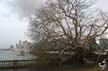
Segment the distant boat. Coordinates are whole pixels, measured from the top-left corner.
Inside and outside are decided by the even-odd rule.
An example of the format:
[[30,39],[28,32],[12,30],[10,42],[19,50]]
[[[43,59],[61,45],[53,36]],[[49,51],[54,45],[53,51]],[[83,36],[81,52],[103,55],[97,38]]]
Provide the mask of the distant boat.
[[16,55],[20,56],[24,56],[26,54],[22,51],[18,52],[16,52]]

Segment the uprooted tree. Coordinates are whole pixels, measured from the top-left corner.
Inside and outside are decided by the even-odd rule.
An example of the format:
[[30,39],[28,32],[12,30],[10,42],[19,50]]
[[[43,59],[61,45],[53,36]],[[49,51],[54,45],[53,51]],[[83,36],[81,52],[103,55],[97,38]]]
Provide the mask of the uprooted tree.
[[42,40],[46,40],[48,42],[44,42],[47,43],[52,40],[61,39],[62,39],[62,43],[64,44],[64,48],[61,49],[60,54],[61,54],[66,50],[70,48],[74,48],[81,47],[84,49],[86,49],[87,48],[89,43],[91,42],[96,45],[96,48],[100,48],[96,42],[97,38],[105,34],[107,34],[108,24],[108,17],[107,13],[104,12],[96,9],[94,9],[92,5],[95,4],[94,0],[49,0],[46,4],[46,5],[42,7],[42,8],[38,10],[35,17],[31,18],[29,30],[30,30],[30,34],[34,41],[35,40],[37,42]]

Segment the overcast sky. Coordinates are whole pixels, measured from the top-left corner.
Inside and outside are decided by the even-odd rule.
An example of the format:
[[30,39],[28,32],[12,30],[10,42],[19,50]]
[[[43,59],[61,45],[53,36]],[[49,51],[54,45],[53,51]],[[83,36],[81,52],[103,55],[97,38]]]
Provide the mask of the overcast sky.
[[[10,46],[8,45],[15,44],[20,40],[29,40],[29,39],[25,33],[27,33],[27,30],[28,22],[26,18],[30,16],[34,13],[35,13],[36,8],[39,8],[41,4],[42,4],[46,1],[44,0],[0,0],[0,34],[1,32],[0,37],[0,48],[7,48]],[[105,10],[103,11],[108,11],[108,0],[98,0],[97,4],[95,5],[99,8]]]

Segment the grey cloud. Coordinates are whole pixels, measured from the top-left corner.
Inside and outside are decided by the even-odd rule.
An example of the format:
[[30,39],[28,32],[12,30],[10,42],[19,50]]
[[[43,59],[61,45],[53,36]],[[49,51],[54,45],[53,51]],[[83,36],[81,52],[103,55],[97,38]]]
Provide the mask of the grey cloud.
[[14,12],[20,13],[19,14],[20,16],[25,17],[29,16],[35,13],[37,8],[39,8],[41,5],[42,4],[46,1],[44,0],[12,0],[14,1],[10,1],[9,3],[12,7]]

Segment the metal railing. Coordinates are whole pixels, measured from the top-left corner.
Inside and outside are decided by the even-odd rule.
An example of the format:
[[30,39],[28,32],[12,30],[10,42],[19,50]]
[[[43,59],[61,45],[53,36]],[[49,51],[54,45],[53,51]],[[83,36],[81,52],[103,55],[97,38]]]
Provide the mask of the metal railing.
[[[0,71],[13,71],[14,69],[20,69],[31,68],[36,67],[36,63],[38,59],[33,59],[31,60],[4,60],[0,61]],[[18,70],[14,70],[16,71]],[[22,71],[23,71],[23,70],[22,69]]]

